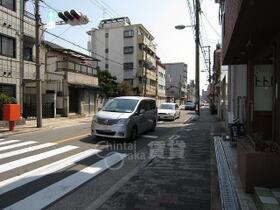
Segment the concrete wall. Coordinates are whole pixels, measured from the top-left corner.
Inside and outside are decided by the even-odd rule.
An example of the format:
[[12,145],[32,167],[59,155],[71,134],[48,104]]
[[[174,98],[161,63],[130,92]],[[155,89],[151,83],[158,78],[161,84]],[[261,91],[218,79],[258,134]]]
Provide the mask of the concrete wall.
[[241,121],[245,121],[245,102],[247,94],[247,65],[233,65],[229,66],[229,74],[230,78],[229,83],[229,117],[230,117],[229,121],[231,121],[236,118],[240,118]]

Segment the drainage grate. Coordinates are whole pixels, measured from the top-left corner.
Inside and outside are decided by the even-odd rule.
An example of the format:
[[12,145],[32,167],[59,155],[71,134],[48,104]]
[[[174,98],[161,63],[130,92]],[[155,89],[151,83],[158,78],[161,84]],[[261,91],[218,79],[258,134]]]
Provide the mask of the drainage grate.
[[223,210],[236,210],[240,209],[240,208],[237,195],[235,188],[235,184],[233,179],[232,181],[232,176],[227,160],[226,155],[223,148],[222,143],[221,144],[222,138],[220,137],[213,137],[214,139],[215,151],[216,155],[218,172],[219,180],[220,195],[221,199],[222,207]]

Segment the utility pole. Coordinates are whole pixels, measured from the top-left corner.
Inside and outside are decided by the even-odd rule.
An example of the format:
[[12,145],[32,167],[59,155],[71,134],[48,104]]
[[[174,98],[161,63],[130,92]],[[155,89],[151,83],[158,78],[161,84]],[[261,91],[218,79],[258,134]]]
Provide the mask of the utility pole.
[[146,98],[146,94],[147,82],[147,62],[146,64],[147,60],[147,46],[144,48],[146,49],[145,52],[145,56],[144,69],[145,67],[144,74],[144,95]]
[[24,64],[23,51],[24,33],[24,7],[25,1],[21,0],[20,3],[20,41],[19,45],[20,55],[20,102],[21,108],[20,113],[22,117],[23,115],[23,99],[24,81],[23,83],[24,75]]
[[180,73],[179,87],[179,105],[181,105],[181,94],[182,96],[181,89],[182,85],[181,80],[181,75]]
[[36,52],[36,102],[37,120],[37,127],[40,128],[42,127],[42,87],[40,71],[40,28],[41,24],[39,8],[39,0],[35,0],[35,22],[36,20],[35,27],[35,32],[36,40],[35,38]]
[[200,10],[200,4],[199,0],[196,0],[195,9],[195,20],[196,18],[195,25],[195,42],[196,46],[195,51],[195,67],[196,71],[195,75],[196,95],[196,107],[197,105],[196,112],[199,116],[200,114],[200,83],[199,85],[200,80],[199,75],[200,77],[200,69],[199,64],[200,66],[199,57],[199,52],[200,38],[199,40],[200,30],[199,16]]

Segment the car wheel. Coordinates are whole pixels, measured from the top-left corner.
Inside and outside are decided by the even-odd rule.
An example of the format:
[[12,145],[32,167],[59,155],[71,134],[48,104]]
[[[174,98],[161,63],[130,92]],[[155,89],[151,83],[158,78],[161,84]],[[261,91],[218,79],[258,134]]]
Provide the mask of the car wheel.
[[137,128],[138,127],[134,126],[131,131],[130,137],[129,140],[132,141],[136,139],[138,134]]
[[156,121],[153,121],[153,123],[150,131],[155,131],[156,125]]

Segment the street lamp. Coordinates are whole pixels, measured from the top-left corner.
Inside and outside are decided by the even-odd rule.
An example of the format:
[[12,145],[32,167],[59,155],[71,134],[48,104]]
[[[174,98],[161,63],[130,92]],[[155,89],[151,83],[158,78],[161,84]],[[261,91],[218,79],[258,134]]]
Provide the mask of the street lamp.
[[[184,29],[188,27],[194,27],[195,29],[195,42],[196,46],[195,53],[195,60],[196,72],[195,76],[196,94],[196,105],[197,107],[196,112],[199,116],[200,114],[200,103],[199,84],[200,81],[199,76],[200,72],[199,65],[199,42],[200,44],[199,37],[199,14],[197,8],[196,10],[196,24],[194,25],[177,25],[176,24],[175,29],[180,30]],[[197,1],[199,0],[195,0]]]
[[175,29],[180,30],[184,29],[188,27],[194,27],[194,25],[177,25],[176,24]]

